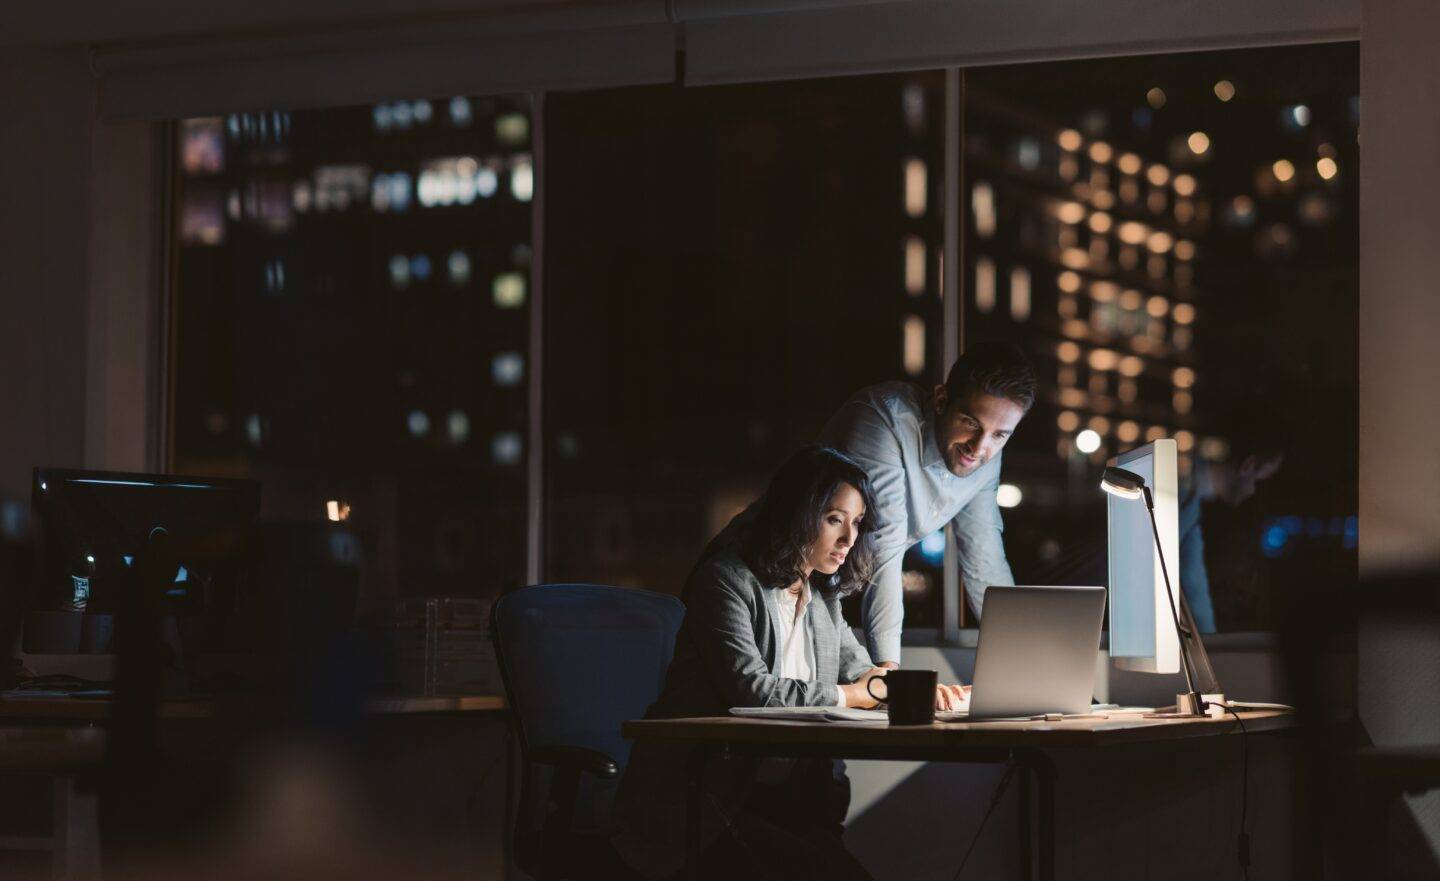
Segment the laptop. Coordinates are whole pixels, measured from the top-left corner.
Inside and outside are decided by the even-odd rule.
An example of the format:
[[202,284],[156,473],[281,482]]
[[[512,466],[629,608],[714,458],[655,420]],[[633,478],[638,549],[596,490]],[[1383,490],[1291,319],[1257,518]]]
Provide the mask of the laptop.
[[1043,714],[1081,714],[1091,711],[1098,648],[1106,596],[1104,587],[993,587],[986,589],[972,688],[966,721],[1037,716]]

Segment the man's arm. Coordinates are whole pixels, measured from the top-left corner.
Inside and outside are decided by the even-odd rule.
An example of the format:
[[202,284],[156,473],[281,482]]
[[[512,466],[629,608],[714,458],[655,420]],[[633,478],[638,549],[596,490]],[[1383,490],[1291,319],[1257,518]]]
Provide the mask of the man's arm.
[[871,586],[862,595],[861,610],[869,655],[878,666],[899,666],[901,654],[901,636],[904,612],[902,576],[903,550],[879,568]]
[[902,563],[907,544],[908,521],[906,480],[900,446],[892,422],[873,405],[862,400],[852,400],[839,410],[822,432],[820,441],[845,453],[866,471],[875,494],[877,511],[865,513],[867,518],[874,516],[877,526],[872,538],[878,568],[862,599],[862,619],[869,654],[877,665],[899,663],[903,618]]
[[1008,586],[1014,584],[1014,578],[1006,557],[1003,542],[1003,524],[997,499],[1000,470],[997,460],[991,479],[960,511],[951,522],[957,544],[957,554],[966,592],[978,620],[981,615],[985,588],[993,585]]
[[876,667],[865,648],[857,640],[852,629],[842,618],[839,630],[839,679],[842,683],[858,681],[868,672]]

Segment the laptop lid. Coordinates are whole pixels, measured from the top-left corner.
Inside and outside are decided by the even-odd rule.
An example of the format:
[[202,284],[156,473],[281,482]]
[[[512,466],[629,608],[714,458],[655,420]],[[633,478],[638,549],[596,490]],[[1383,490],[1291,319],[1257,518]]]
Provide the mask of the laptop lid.
[[1104,587],[995,587],[986,590],[968,718],[973,719],[998,718],[1054,713],[1085,713],[1091,708],[1098,648],[1106,594]]

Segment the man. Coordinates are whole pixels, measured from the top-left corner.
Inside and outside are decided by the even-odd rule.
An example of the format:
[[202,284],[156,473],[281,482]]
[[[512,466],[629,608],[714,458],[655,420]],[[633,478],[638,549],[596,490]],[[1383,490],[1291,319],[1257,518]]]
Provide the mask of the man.
[[[903,615],[902,566],[905,551],[949,522],[955,534],[966,592],[977,616],[981,614],[986,586],[1014,584],[1002,542],[1003,525],[997,501],[1003,447],[1035,400],[1036,380],[1032,369],[1017,347],[1006,345],[981,345],[959,357],[944,383],[927,394],[921,387],[905,382],[882,383],[859,391],[829,420],[817,441],[844,453],[866,469],[875,490],[879,528],[875,536],[877,575],[862,599],[862,618],[868,650],[877,666],[899,667]],[[750,518],[754,506],[736,517],[713,542],[704,557],[738,539],[740,526]]]

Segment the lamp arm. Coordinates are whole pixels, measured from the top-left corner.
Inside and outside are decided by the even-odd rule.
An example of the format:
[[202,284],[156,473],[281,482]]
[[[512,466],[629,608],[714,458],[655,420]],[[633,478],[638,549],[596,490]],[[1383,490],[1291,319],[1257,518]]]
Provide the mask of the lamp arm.
[[1148,486],[1142,486],[1143,497],[1151,520],[1157,554],[1159,559],[1167,591],[1167,596],[1178,638],[1180,642],[1179,649],[1188,692],[1195,693],[1194,678],[1191,666],[1188,647],[1185,640],[1189,632],[1180,624],[1176,601],[1165,561],[1155,513],[1152,493]]

